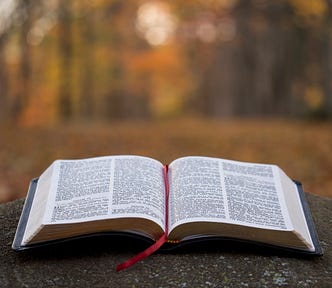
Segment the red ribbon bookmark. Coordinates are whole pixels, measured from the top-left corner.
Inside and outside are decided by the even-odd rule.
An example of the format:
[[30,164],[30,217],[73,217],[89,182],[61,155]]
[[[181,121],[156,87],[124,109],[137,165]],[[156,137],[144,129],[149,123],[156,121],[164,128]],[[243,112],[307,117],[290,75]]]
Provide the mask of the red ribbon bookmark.
[[165,185],[165,216],[166,220],[165,221],[165,232],[155,243],[150,246],[145,250],[136,255],[124,262],[120,264],[116,267],[116,271],[118,272],[125,269],[146,258],[155,252],[167,241],[168,229],[168,202],[169,190],[168,171],[168,167],[166,164],[163,169],[163,173]]
[[145,250],[141,252],[133,257],[122,263],[117,266],[116,271],[118,272],[129,267],[142,260],[154,253],[156,251],[166,242],[167,238],[167,237],[166,233],[164,233],[159,240],[158,240],[152,245]]

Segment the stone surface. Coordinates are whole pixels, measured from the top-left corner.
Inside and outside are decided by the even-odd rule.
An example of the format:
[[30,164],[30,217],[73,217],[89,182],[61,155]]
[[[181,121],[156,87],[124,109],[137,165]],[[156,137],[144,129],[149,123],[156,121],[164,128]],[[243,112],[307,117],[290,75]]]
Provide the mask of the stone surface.
[[248,245],[242,246],[233,243],[225,242],[197,247],[188,247],[187,249],[170,253],[158,253],[126,270],[116,273],[115,269],[116,265],[130,257],[142,249],[142,244],[134,244],[128,239],[95,238],[69,242],[63,244],[22,252],[16,252],[10,249],[24,200],[20,200],[0,205],[0,287],[7,287],[283,287],[332,287],[332,219],[331,215],[332,199],[306,194],[324,253],[321,257],[305,258],[283,253],[279,251],[263,249]]

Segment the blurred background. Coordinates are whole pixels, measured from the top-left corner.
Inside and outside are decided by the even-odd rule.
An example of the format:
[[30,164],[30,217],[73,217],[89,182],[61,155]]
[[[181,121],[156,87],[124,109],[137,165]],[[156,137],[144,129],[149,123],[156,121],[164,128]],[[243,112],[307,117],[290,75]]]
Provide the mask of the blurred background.
[[53,160],[60,158],[81,158],[117,154],[137,154],[153,157],[165,163],[185,155],[202,155],[247,161],[273,163],[282,167],[291,177],[302,181],[306,190],[324,196],[332,197],[332,0],[194,0],[190,1],[120,0],[0,0],[0,203],[25,196],[30,179],[39,176]]

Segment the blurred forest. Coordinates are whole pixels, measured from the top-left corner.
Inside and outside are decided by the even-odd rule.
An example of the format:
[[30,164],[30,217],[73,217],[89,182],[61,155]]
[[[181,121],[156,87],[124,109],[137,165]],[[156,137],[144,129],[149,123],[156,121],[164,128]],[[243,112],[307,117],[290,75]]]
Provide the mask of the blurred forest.
[[332,0],[196,0],[192,1],[92,0],[2,0],[0,6],[0,110],[1,120],[28,125],[44,125],[73,120],[152,119],[188,115],[208,116],[221,118],[239,116],[279,116],[325,118],[332,116],[332,67],[332,23]]
[[291,177],[302,181],[306,190],[324,196],[332,197],[332,38],[332,0],[194,0],[188,1],[172,0],[0,0],[0,203],[25,196],[30,179],[38,176],[57,158],[80,158],[117,154],[137,154],[153,157],[165,163],[185,155],[202,155],[246,161],[273,163],[281,166]]

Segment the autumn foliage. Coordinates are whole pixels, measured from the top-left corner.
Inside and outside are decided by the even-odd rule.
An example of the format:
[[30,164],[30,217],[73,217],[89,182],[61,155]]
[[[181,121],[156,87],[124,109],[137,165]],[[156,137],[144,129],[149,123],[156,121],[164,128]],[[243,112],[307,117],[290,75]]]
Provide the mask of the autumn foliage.
[[196,1],[136,0],[76,0],[72,1],[58,0],[2,0],[0,11],[0,120],[25,125],[44,125],[88,119],[106,120],[121,119],[153,119],[170,118],[175,116],[236,117],[287,116],[326,119],[332,116],[331,92],[332,88],[332,48],[332,0],[287,0],[273,1],[240,0]]
[[194,0],[190,1],[144,0],[0,0],[0,202],[11,200],[25,195],[30,179],[38,176],[56,158],[79,158],[117,154],[136,154],[150,156],[167,163],[182,155],[204,155],[256,162],[277,163],[292,177],[302,181],[306,190],[321,195],[332,197],[332,125],[332,0]]

